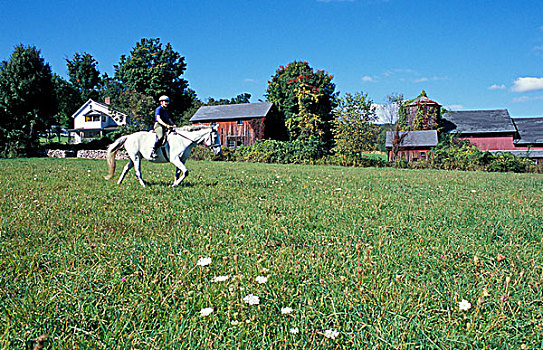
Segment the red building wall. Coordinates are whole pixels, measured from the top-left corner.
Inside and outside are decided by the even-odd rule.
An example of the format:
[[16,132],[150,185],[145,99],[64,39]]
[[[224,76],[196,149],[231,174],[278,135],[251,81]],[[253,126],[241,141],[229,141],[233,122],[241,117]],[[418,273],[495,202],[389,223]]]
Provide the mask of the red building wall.
[[[264,122],[265,118],[255,118],[251,119],[215,122],[217,123],[220,137],[221,145],[231,148],[236,148],[243,145],[245,146],[254,144],[256,140],[260,140],[264,138]],[[207,125],[212,124],[208,122],[206,123],[197,123]]]
[[[515,146],[513,142],[513,135],[494,136],[482,135],[471,135],[473,136],[463,137],[463,139],[468,140],[471,144],[475,145],[479,149],[484,151],[487,150],[491,151],[502,150],[526,150],[529,148],[525,146]],[[529,150],[543,150],[543,147],[530,147]]]

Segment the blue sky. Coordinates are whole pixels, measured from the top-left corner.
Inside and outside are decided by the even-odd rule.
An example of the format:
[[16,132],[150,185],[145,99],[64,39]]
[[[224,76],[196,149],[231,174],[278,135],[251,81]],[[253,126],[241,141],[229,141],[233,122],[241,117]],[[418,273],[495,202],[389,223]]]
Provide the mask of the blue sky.
[[307,60],[313,68],[324,70],[333,75],[337,90],[343,93],[365,92],[375,103],[383,103],[390,93],[402,93],[409,98],[416,97],[424,88],[429,97],[449,108],[457,110],[507,108],[512,116],[543,116],[543,0],[410,1],[402,0],[334,0],[212,1],[201,0],[136,2],[60,0],[38,1],[0,1],[0,60],[7,60],[16,44],[35,45],[56,73],[66,77],[67,71],[65,61],[77,52],[89,52],[99,63],[99,70],[111,75],[122,54],[128,54],[140,38],[160,38],[163,43],[170,42],[175,50],[186,58],[187,68],[184,77],[200,99],[229,98],[245,92],[252,94],[252,103],[264,98],[267,82],[278,67],[296,60]]

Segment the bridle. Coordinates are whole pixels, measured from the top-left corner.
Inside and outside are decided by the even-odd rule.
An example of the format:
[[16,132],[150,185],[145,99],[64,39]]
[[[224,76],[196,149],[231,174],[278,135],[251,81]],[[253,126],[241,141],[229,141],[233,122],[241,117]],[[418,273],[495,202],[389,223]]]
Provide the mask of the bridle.
[[[192,139],[187,136],[183,135],[183,134],[176,131],[176,130],[169,132],[178,135],[188,140],[192,143],[200,143],[197,141]],[[202,143],[205,147],[210,148],[221,147],[218,145],[216,145],[212,143],[208,144],[206,144],[205,139],[204,137],[204,141]],[[211,132],[212,133],[217,133],[217,130],[212,129]],[[218,135],[217,136],[218,138]]]

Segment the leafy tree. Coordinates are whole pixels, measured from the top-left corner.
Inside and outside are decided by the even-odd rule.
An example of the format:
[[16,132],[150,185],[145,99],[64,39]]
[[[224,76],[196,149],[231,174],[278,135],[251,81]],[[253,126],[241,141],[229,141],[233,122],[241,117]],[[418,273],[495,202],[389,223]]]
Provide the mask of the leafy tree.
[[290,140],[316,138],[323,142],[329,143],[332,138],[331,130],[332,110],[335,106],[336,97],[335,86],[332,82],[333,76],[321,70],[314,71],[307,62],[295,61],[285,67],[281,66],[273,77],[268,86],[266,96],[268,101],[274,103],[283,116]]
[[115,77],[123,86],[127,90],[131,91],[151,97],[157,100],[160,95],[167,94],[171,99],[171,103],[169,107],[174,120],[179,120],[183,113],[191,106],[192,102],[196,97],[194,92],[188,88],[188,82],[182,76],[186,68],[185,58],[175,51],[170,44],[163,45],[159,39],[144,39],[140,40],[132,50],[128,56],[122,55],[119,64],[114,66],[115,70]]
[[360,92],[353,94],[348,93],[343,97],[338,99],[338,104],[334,111],[334,127],[333,132],[335,140],[335,151],[341,154],[348,155],[358,155],[363,152],[375,150],[376,146],[377,134],[379,129],[374,123],[377,118],[375,112],[375,107],[372,100],[368,98],[367,94]]
[[101,83],[100,73],[97,68],[98,62],[88,53],[76,53],[72,59],[66,59],[69,77],[70,82],[79,93],[81,100],[79,104],[82,104],[90,98],[97,100],[99,97],[99,90]]
[[26,47],[19,45],[14,50],[9,61],[1,61],[0,66],[0,154],[4,156],[14,156],[31,152],[37,145],[39,140],[38,133],[49,127],[53,122],[58,107],[53,85],[51,69],[41,56],[40,51],[35,47]]
[[251,94],[247,93],[242,93],[244,94],[240,94],[233,98],[229,99],[223,99],[215,100],[214,98],[210,97],[207,102],[206,105],[222,105],[235,104],[250,103]]
[[58,112],[56,116],[56,123],[63,128],[69,128],[73,126],[72,123],[71,116],[82,104],[80,94],[72,84],[56,74],[53,74],[53,83],[58,103]]

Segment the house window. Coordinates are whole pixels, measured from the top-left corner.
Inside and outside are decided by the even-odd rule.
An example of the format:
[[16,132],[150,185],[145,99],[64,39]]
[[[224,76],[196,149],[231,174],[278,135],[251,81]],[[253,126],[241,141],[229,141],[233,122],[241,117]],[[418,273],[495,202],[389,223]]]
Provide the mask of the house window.
[[421,151],[420,153],[420,157],[422,161],[426,160],[426,151]]
[[102,122],[105,123],[106,121],[106,116],[102,116]]
[[237,120],[237,125],[243,125],[243,121],[240,119],[241,120]]
[[99,122],[101,118],[101,116],[99,115],[88,115],[86,116],[85,117],[85,122]]

